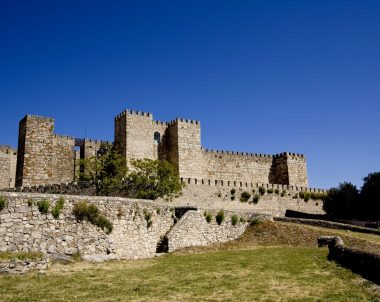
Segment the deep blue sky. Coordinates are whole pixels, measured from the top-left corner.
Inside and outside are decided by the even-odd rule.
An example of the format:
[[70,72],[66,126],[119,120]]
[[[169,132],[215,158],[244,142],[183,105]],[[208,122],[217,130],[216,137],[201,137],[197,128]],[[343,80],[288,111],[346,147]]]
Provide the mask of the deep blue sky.
[[361,180],[369,171],[380,171],[380,1],[353,0],[275,1],[207,1],[77,1],[0,1],[0,144],[17,145],[18,121],[27,113],[55,117],[57,133],[82,137],[87,126],[87,137],[113,140],[113,117],[126,108],[152,112],[155,119],[164,120],[180,117],[202,120],[202,145],[207,148],[265,153],[294,152],[307,154],[310,186],[328,188],[346,180],[361,186]]

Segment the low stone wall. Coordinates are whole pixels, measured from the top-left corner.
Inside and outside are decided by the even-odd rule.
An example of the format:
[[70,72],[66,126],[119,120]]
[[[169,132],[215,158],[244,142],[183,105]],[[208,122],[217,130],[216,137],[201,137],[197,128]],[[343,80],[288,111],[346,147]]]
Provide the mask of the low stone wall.
[[49,268],[51,263],[49,258],[48,257],[44,257],[40,259],[22,259],[24,260],[16,259],[8,259],[0,260],[0,274],[23,274],[27,273],[31,271],[43,272]]
[[[185,213],[181,219],[171,230],[167,235],[169,252],[171,252],[181,248],[206,245],[214,243],[226,242],[238,238],[245,230],[249,223],[255,216],[250,214],[224,211],[224,221],[219,225],[216,220],[217,211],[191,210]],[[238,219],[236,226],[232,225],[231,219],[232,215],[236,215]],[[207,222],[205,216],[208,213],[212,214],[212,218],[210,222]],[[261,219],[271,219],[270,216],[256,216]]]
[[[281,197],[282,189],[279,190],[279,194],[266,194],[260,197],[259,201],[256,203],[240,202],[240,196],[243,191],[245,191],[251,194],[250,200],[253,200],[253,195],[258,193],[258,188],[244,187],[238,187],[215,185],[211,185],[187,184],[183,190],[181,195],[171,203],[176,206],[194,206],[198,208],[217,209],[223,208],[227,210],[246,210],[252,212],[266,214],[279,217],[284,216],[288,209],[306,213],[319,214],[325,214],[322,208],[323,204],[322,200],[309,200],[306,202],[300,198],[292,198],[300,191],[286,190],[285,195]],[[234,200],[231,200],[231,189],[235,189]],[[251,191],[255,189],[255,193]]]
[[[216,224],[215,219],[216,212],[213,213],[214,221],[208,225],[202,212],[193,207],[180,207],[176,208],[166,204],[159,204],[155,202],[112,197],[103,197],[23,193],[1,193],[7,198],[7,205],[0,213],[0,252],[5,251],[41,252],[45,254],[73,255],[79,253],[86,259],[98,261],[112,259],[137,259],[154,257],[161,244],[163,238],[170,238],[171,251],[180,247],[191,245],[201,245],[216,242],[222,242],[236,238],[244,231],[247,223],[240,223],[236,226],[231,226],[231,216],[233,212],[226,211],[225,221],[220,226]],[[97,227],[86,220],[78,222],[72,213],[74,205],[81,201],[86,201],[97,206],[101,213],[113,223],[113,231],[107,235],[101,228]],[[51,211],[61,196],[64,200],[64,205],[58,218],[54,218]],[[40,213],[37,203],[43,199],[51,203],[47,214]],[[255,215],[251,212],[235,213],[246,220]]]
[[297,218],[279,217],[275,217],[274,219],[275,221],[288,222],[301,224],[305,224],[313,226],[328,228],[335,229],[339,229],[353,231],[363,233],[380,235],[380,230],[376,229],[369,228],[336,222],[322,220],[310,219]]
[[[7,207],[0,212],[0,251],[11,251],[40,252],[50,254],[54,253],[71,255],[79,252],[83,255],[103,255],[108,257],[133,259],[154,257],[156,250],[156,246],[161,236],[167,233],[174,224],[174,209],[168,206],[157,205],[152,202],[119,198],[72,196],[64,196],[65,201],[64,206],[58,219],[53,218],[50,209],[48,214],[41,214],[36,204],[40,200],[44,199],[50,202],[52,208],[60,197],[60,195],[15,193],[4,193],[8,203]],[[77,222],[72,212],[73,206],[80,201],[87,201],[96,205],[99,209],[113,224],[113,232],[108,235],[101,229],[87,221]],[[149,226],[144,212],[151,214],[151,222]]]
[[339,236],[332,238],[328,236],[323,236],[318,238],[319,246],[328,245],[329,249],[328,260],[334,261],[343,266],[351,270],[355,273],[362,275],[363,277],[376,283],[380,285],[380,254],[368,252],[361,250],[348,247],[345,246],[342,240]]

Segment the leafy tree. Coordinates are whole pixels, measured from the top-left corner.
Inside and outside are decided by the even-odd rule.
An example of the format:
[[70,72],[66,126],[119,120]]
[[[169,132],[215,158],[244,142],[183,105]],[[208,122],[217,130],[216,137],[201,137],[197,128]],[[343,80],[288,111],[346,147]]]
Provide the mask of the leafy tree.
[[380,172],[376,172],[374,173],[370,173],[367,177],[363,178],[364,183],[363,184],[360,195],[361,197],[361,210],[363,217],[369,219],[380,220]]
[[351,183],[345,182],[340,184],[338,188],[333,188],[329,190],[327,195],[323,203],[323,208],[326,212],[328,214],[335,217],[339,217],[344,218],[348,217],[353,218],[351,217],[357,216],[357,212],[359,197],[359,192],[357,188]]
[[162,161],[146,159],[131,160],[132,168],[132,172],[128,174],[126,185],[127,195],[131,197],[150,199],[155,199],[159,197],[166,197],[170,199],[175,195],[181,191],[182,187],[177,170],[167,161]]

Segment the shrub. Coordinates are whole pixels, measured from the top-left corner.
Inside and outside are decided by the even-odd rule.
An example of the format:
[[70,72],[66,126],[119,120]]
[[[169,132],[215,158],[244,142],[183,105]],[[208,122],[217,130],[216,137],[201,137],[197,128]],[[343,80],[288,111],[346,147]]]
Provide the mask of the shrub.
[[64,198],[62,197],[60,197],[58,201],[56,203],[53,209],[52,210],[52,214],[55,219],[58,219],[61,211],[63,209],[64,203]]
[[379,203],[380,195],[380,172],[375,172],[367,175],[363,180],[364,182],[360,192],[361,206],[361,213],[364,218],[369,219],[380,220],[380,207]]
[[234,213],[231,217],[231,223],[233,226],[237,225],[237,224],[239,220],[238,221],[238,216],[235,214]]
[[47,214],[48,210],[50,207],[50,202],[46,199],[42,199],[37,202],[38,210],[39,208],[40,213],[45,214]]
[[105,231],[108,235],[109,234],[111,233],[113,229],[113,225],[111,221],[108,220],[105,216],[101,215],[99,210],[97,206],[93,204],[89,205],[86,201],[80,201],[74,205],[72,212],[75,217],[76,217],[77,221],[82,221],[85,219],[89,221],[89,222]]
[[160,207],[159,209],[158,207],[156,210],[157,215],[160,215],[161,211]]
[[283,190],[281,193],[281,197],[284,197],[286,194],[287,193],[286,190]]
[[225,218],[225,214],[223,210],[221,210],[217,213],[216,218],[216,222],[219,224],[217,225],[221,225]]
[[310,198],[311,194],[307,192],[307,193],[304,194],[304,198],[303,198],[306,203]]
[[7,205],[7,198],[4,196],[0,196],[0,211],[4,209]]
[[100,212],[97,206],[93,204],[90,204],[87,208],[86,216],[87,220],[94,224],[97,220],[99,218]]
[[258,203],[260,199],[260,195],[259,194],[255,194],[255,196],[253,198],[253,203],[256,204]]
[[74,205],[72,212],[72,214],[76,217],[77,221],[81,221],[85,219],[87,216],[88,207],[88,203],[85,201],[80,201]]
[[275,191],[271,188],[269,189],[267,189],[267,193],[269,194],[273,194],[274,192]]
[[32,199],[28,199],[28,201],[27,202],[29,207],[32,207],[34,205],[34,201]]
[[259,219],[254,219],[253,221],[252,219],[251,226],[257,226],[263,222]]
[[305,194],[306,193],[302,191],[301,192],[300,191],[298,195],[302,200],[304,198]]
[[264,196],[263,195],[265,194],[266,190],[264,187],[259,187],[259,191],[260,195]]
[[107,234],[109,234],[111,233],[113,229],[113,225],[107,218],[102,215],[99,215],[96,220],[95,220],[93,224],[99,227],[104,230]]
[[356,207],[359,200],[359,192],[353,184],[345,182],[340,184],[339,187],[330,189],[323,203],[323,208],[326,213],[332,216],[337,217],[352,217],[356,216],[357,212],[357,208]]
[[274,193],[275,191],[275,194],[279,195],[279,190],[277,189],[275,189]]
[[236,189],[233,188],[233,190],[232,188],[230,192],[232,196],[233,195],[236,193]]
[[212,214],[209,212],[205,212],[204,215],[207,222],[208,223],[210,223],[212,220]]
[[145,208],[143,212],[144,216],[144,220],[145,219],[147,223],[147,227],[149,228],[152,224],[152,219],[151,221],[152,215],[153,214],[146,209]]
[[245,191],[244,190],[241,194],[240,199],[241,202],[247,202],[251,196],[251,194]]
[[240,217],[240,223],[246,223],[246,219],[244,217]]

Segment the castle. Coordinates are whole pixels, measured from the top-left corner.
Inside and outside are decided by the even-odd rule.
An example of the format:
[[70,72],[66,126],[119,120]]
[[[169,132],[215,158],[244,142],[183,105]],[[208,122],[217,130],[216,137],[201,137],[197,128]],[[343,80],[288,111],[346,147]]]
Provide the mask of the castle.
[[[181,178],[201,180],[210,179],[221,181],[232,181],[271,184],[278,184],[303,187],[308,187],[306,160],[302,154],[284,153],[273,155],[228,151],[208,150],[203,148],[201,144],[201,123],[197,121],[178,118],[170,122],[155,121],[152,114],[138,111],[126,110],[115,117],[115,131],[114,146],[127,160],[144,158],[166,160],[173,164],[177,169]],[[0,147],[0,188],[24,187],[73,182],[78,179],[78,160],[96,155],[102,141],[91,139],[80,139],[68,136],[57,135],[54,131],[54,122],[52,118],[28,115],[19,122],[18,150],[8,147]]]

